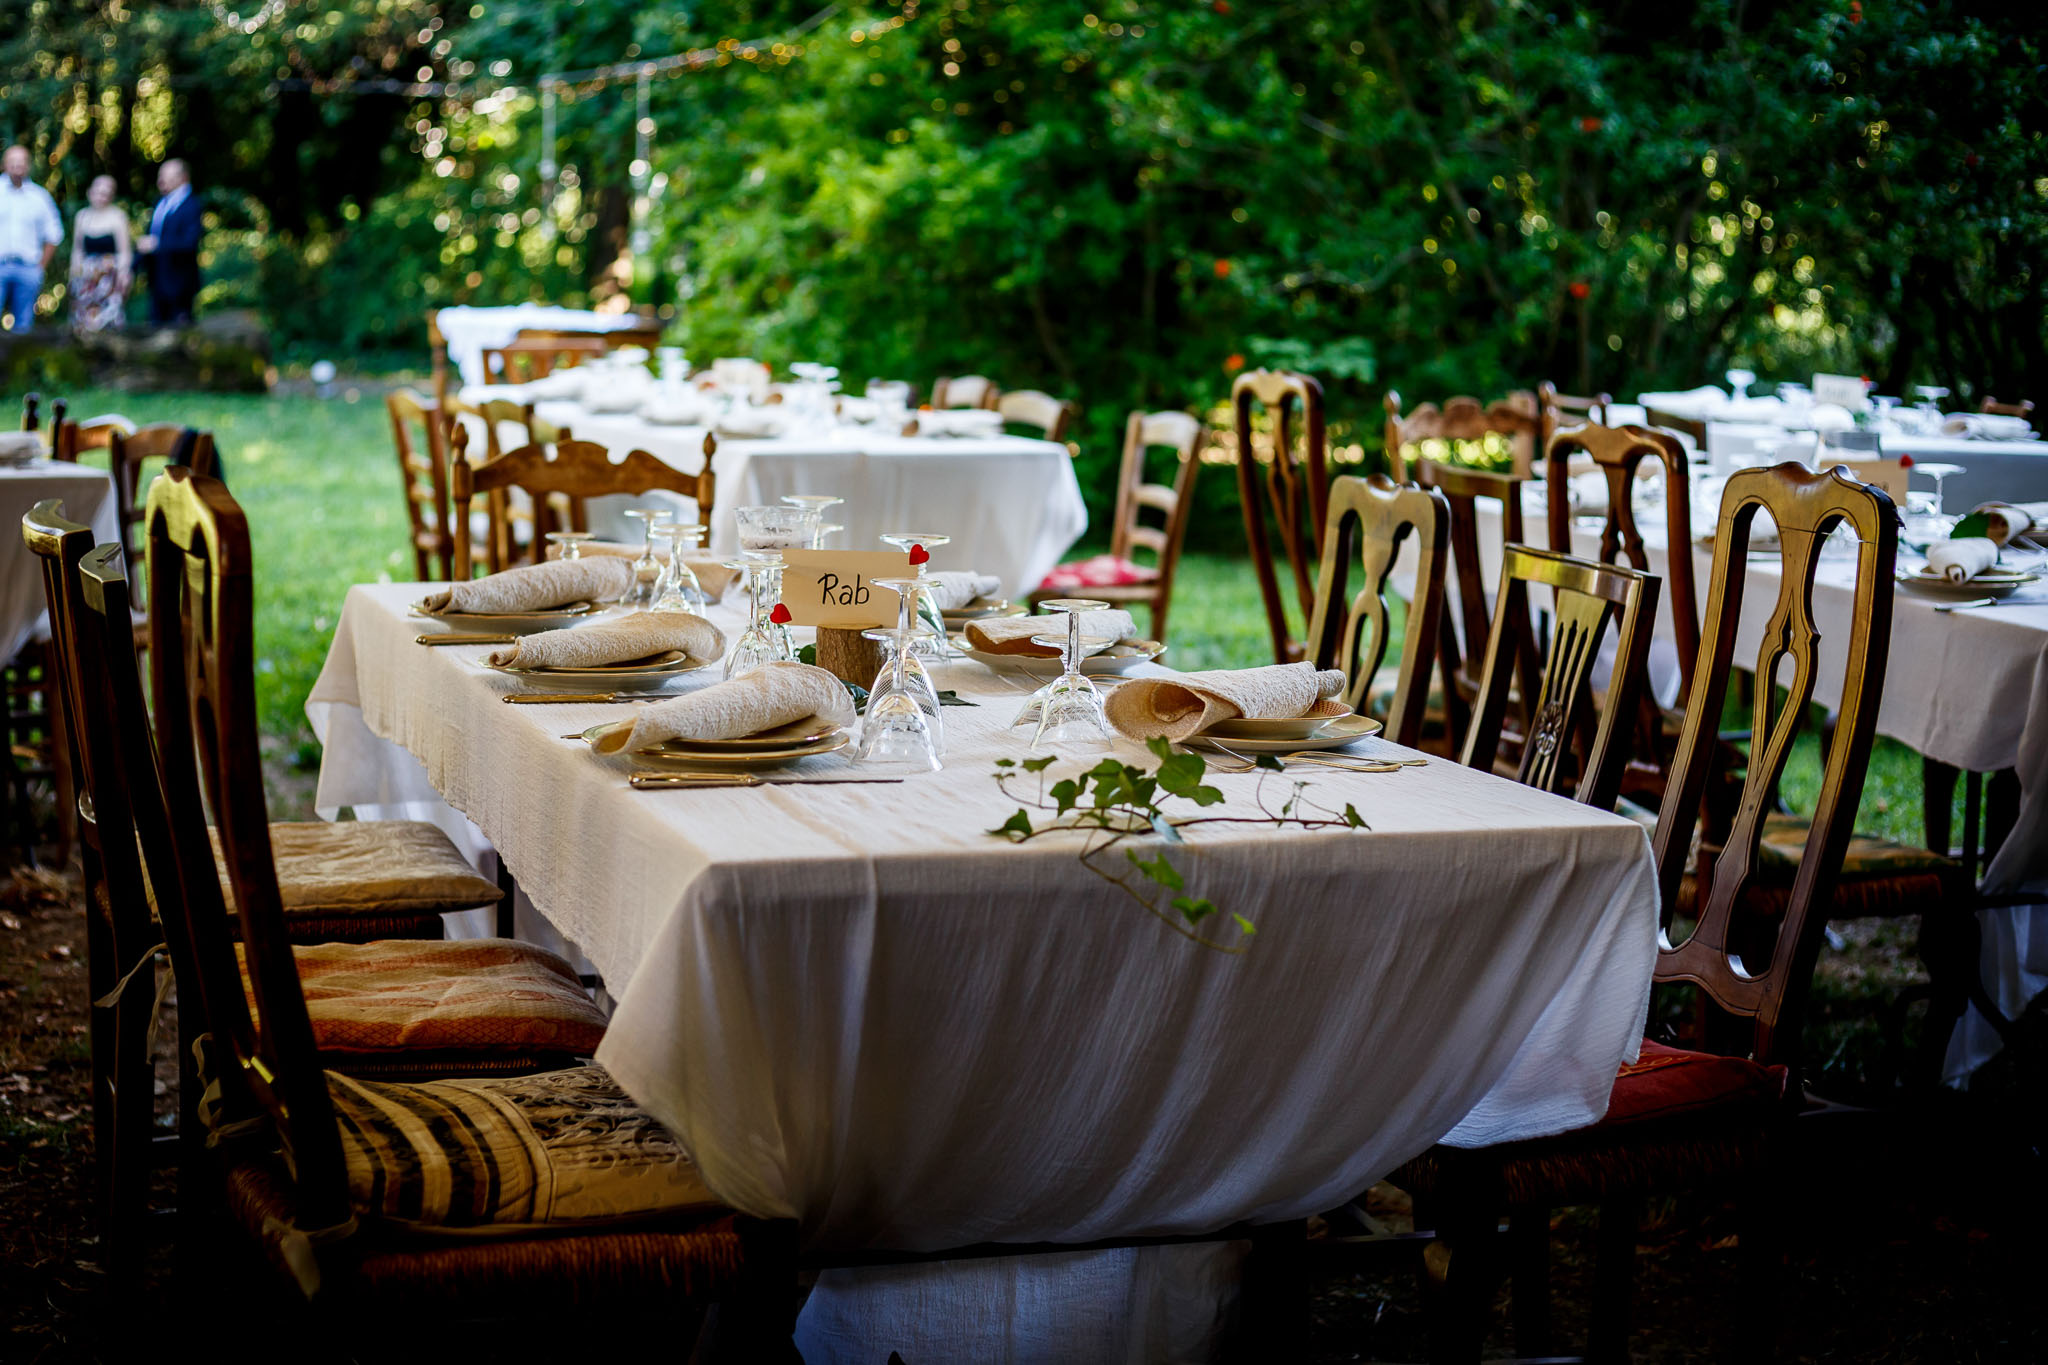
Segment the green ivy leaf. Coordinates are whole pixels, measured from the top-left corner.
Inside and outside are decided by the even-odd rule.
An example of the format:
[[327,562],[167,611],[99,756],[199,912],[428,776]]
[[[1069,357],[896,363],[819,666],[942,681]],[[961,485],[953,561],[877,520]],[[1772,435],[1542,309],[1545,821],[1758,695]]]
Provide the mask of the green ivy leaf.
[[804,645],[798,650],[797,659],[803,664],[816,666],[816,645]]
[[1221,803],[1225,798],[1220,789],[1204,785],[1196,787],[1189,797],[1198,807],[1205,807]]
[[1354,805],[1347,803],[1342,813],[1343,819],[1347,826],[1357,829],[1366,829],[1370,828],[1356,810]]
[[1206,770],[1206,763],[1200,756],[1192,754],[1177,754],[1164,759],[1157,770],[1158,786],[1173,796],[1190,797],[1201,782]]
[[1233,912],[1231,917],[1242,933],[1248,936],[1256,934],[1256,927],[1246,916]]
[[1192,898],[1185,896],[1179,896],[1172,899],[1171,906],[1182,913],[1185,919],[1192,925],[1218,912],[1215,904],[1206,898]]
[[995,760],[995,766],[999,768],[1012,768],[1016,766],[1016,761],[1010,758],[1005,757]]
[[1056,761],[1056,756],[1049,755],[1022,761],[1021,766],[1025,771],[1034,773],[1042,771]]
[[1146,741],[1146,747],[1155,757],[1163,761],[1176,757],[1170,740],[1159,737],[1155,737]]
[[1014,842],[1029,837],[1034,831],[1030,817],[1024,809],[1020,808],[1000,826],[988,832],[994,835],[1008,836]]
[[1260,754],[1255,760],[1255,766],[1259,769],[1276,772],[1285,771],[1285,766],[1279,758],[1270,754]]
[[1080,786],[1072,779],[1064,779],[1052,785],[1049,794],[1056,804],[1058,811],[1063,814],[1073,807],[1080,794]]
[[1126,855],[1128,860],[1149,879],[1170,890],[1180,891],[1184,885],[1183,877],[1162,854],[1151,860],[1143,859],[1135,849],[1126,849]]

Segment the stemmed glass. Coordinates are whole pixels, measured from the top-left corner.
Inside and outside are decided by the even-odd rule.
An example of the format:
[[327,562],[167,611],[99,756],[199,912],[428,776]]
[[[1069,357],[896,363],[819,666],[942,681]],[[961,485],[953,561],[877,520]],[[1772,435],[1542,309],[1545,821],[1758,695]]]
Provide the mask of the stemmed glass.
[[559,558],[563,560],[581,559],[581,544],[594,538],[594,533],[571,531],[551,531],[546,534],[546,538],[549,543],[559,547]]
[[1946,387],[1934,385],[1917,385],[1914,390],[1921,400],[1918,406],[1923,415],[1924,431],[1930,435],[1941,431],[1942,419],[1940,400],[1948,397],[1951,391]]
[[1757,375],[1751,370],[1740,368],[1731,368],[1725,372],[1725,378],[1730,387],[1732,398],[1738,401],[1747,399],[1749,386],[1756,381]]
[[843,503],[843,499],[835,495],[811,494],[792,494],[782,496],[781,502],[803,510],[807,515],[807,522],[812,534],[808,548],[815,550],[822,548],[821,540],[822,518],[826,508]]
[[940,769],[943,740],[936,689],[916,656],[917,635],[912,625],[912,604],[918,592],[918,579],[909,576],[874,580],[875,586],[895,590],[900,601],[896,628],[865,631],[865,637],[881,640],[892,647],[888,659],[869,690],[856,757],[861,762],[903,766],[928,771]]
[[[919,564],[917,570],[919,607],[917,613],[918,651],[942,658],[955,657],[956,653],[951,647],[945,633],[943,612],[929,581],[927,564]],[[945,534],[900,532],[881,534],[879,540],[907,553],[915,546],[923,546],[927,551],[948,544],[951,536]]]
[[1062,651],[1063,673],[1027,701],[1024,716],[1035,703],[1038,709],[1038,723],[1031,742],[1032,749],[1059,747],[1096,749],[1108,747],[1111,737],[1104,713],[1102,695],[1089,678],[1080,671],[1082,613],[1106,609],[1109,603],[1088,599],[1049,599],[1040,604],[1047,610],[1066,613],[1069,619],[1064,637],[1035,636],[1032,642],[1043,645],[1058,645]]
[[770,620],[770,603],[776,597],[769,587],[772,578],[779,575],[781,562],[779,554],[744,553],[735,559],[724,561],[724,566],[745,572],[750,602],[748,627],[736,640],[724,663],[723,676],[729,680],[767,663],[792,658],[787,635]]
[[877,423],[887,434],[895,435],[900,433],[907,420],[910,403],[910,385],[905,381],[892,381],[871,379],[866,383],[865,396],[874,403]]
[[624,510],[623,516],[644,523],[645,536],[642,553],[633,561],[634,582],[622,600],[622,605],[637,608],[646,608],[658,597],[664,569],[655,552],[655,534],[657,525],[668,526],[670,519],[665,513],[655,509],[632,508]]
[[813,548],[818,549],[827,548],[826,541],[833,535],[843,531],[847,528],[842,524],[820,522],[814,539]]
[[687,555],[702,544],[706,529],[701,524],[680,522],[671,518],[662,518],[657,525],[671,537],[669,564],[662,574],[652,610],[686,611],[701,614],[709,608],[710,600],[687,561]]

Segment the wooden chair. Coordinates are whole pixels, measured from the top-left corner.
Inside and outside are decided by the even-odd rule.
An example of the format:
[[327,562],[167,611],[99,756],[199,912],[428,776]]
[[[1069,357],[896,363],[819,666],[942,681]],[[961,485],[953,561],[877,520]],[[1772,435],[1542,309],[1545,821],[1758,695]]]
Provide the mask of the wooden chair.
[[[1521,746],[1516,780],[1546,791],[1561,792],[1576,774],[1575,798],[1584,803],[1612,810],[1622,779],[1639,694],[1644,690],[1659,580],[1647,572],[1591,562],[1518,544],[1504,546],[1500,583],[1477,700],[1461,758],[1464,765],[1491,771],[1498,755],[1510,690],[1519,661],[1507,636],[1510,621],[1529,620],[1528,588],[1532,583],[1548,588],[1552,597],[1548,648],[1535,692],[1523,692],[1531,721]],[[1617,625],[1618,645],[1606,697],[1586,751],[1575,759],[1574,738],[1592,707],[1591,675],[1609,620]]]
[[76,462],[82,454],[94,450],[111,449],[115,440],[132,437],[138,430],[132,421],[118,414],[105,414],[96,417],[79,420],[61,418],[53,424],[52,457],[61,461]]
[[[1549,1208],[1595,1202],[1601,1209],[1590,1359],[1626,1359],[1631,1258],[1644,1198],[1717,1182],[1739,1187],[1749,1220],[1741,1239],[1750,1274],[1740,1329],[1760,1357],[1768,1351],[1770,1294],[1777,1276],[1777,1155],[1799,1099],[1800,1036],[1809,987],[1867,768],[1887,659],[1897,539],[1896,512],[1881,490],[1786,463],[1732,475],[1722,504],[1704,633],[1706,656],[1695,672],[1686,723],[1654,837],[1662,910],[1656,981],[1696,987],[1711,1007],[1710,1039],[1731,1044],[1730,1056],[1643,1043],[1641,1060],[1622,1066],[1603,1121],[1562,1135],[1478,1150],[1434,1149],[1391,1177],[1425,1204],[1452,1250],[1437,1353],[1441,1359],[1477,1359],[1499,1269],[1498,1214],[1510,1210],[1518,1355],[1549,1355],[1546,1275]],[[1855,623],[1846,640],[1841,709],[1799,871],[1778,919],[1761,925],[1745,910],[1745,894],[1754,883],[1771,792],[1785,764],[1814,686],[1820,640],[1808,611],[1822,541],[1841,522],[1859,535]],[[1754,669],[1764,679],[1791,662],[1791,697],[1774,709],[1769,688],[1758,688],[1756,755],[1743,788],[1731,839],[1714,863],[1711,895],[1687,917],[1678,893],[1691,864],[1691,830],[1716,762],[1717,729],[1735,656],[1751,527],[1759,511],[1771,515],[1784,545],[1783,578]]]
[[215,448],[211,433],[164,422],[142,427],[129,434],[112,433],[107,446],[118,511],[122,547],[139,595],[143,560],[137,552],[136,528],[143,518],[143,502],[147,484],[145,467],[152,461],[163,461],[166,466],[183,465],[209,477],[215,470]]
[[[454,418],[473,418],[473,429],[481,429],[484,438],[481,452],[465,446],[465,458],[472,464],[499,457],[505,450],[570,440],[572,431],[537,418],[535,404],[507,399],[484,399],[473,403],[455,395],[443,406]],[[473,546],[470,573],[487,568],[494,553],[501,564],[513,562],[521,550],[529,550],[535,538],[535,519],[531,503],[501,491],[489,494],[485,513],[494,532],[475,540],[476,524],[472,525]],[[588,530],[586,515],[581,503],[560,496],[552,500],[555,523],[572,530]],[[505,434],[508,427],[520,431],[520,439],[508,445]]]
[[1397,482],[1408,479],[1408,463],[1419,458],[1441,465],[1472,465],[1470,460],[1457,458],[1460,446],[1474,444],[1493,451],[1496,462],[1505,461],[1513,473],[1526,478],[1534,462],[1540,423],[1536,397],[1522,391],[1485,406],[1475,398],[1461,396],[1448,399],[1441,407],[1425,402],[1403,417],[1400,394],[1390,391],[1384,397],[1383,450],[1390,474]]
[[1704,457],[1708,449],[1707,423],[1702,420],[1687,418],[1665,411],[1654,409],[1646,409],[1645,423],[1653,429],[1683,435],[1691,441],[1693,449],[1699,456]]
[[[1183,412],[1130,413],[1127,422],[1109,555],[1058,566],[1028,597],[1033,607],[1049,596],[1070,596],[1082,591],[1093,597],[1119,604],[1143,604],[1149,607],[1152,639],[1164,641],[1173,584],[1192,507],[1192,490],[1208,435],[1201,421]],[[1151,448],[1171,448],[1178,463],[1172,485],[1145,482],[1146,455]],[[1155,556],[1152,566],[1140,565],[1131,557],[1140,547]],[[1155,528],[1141,520],[1147,509],[1161,514],[1164,524]]]
[[388,394],[386,400],[406,504],[417,581],[445,582],[454,578],[451,537],[448,531],[447,421],[441,406],[406,389]]
[[[1276,572],[1267,529],[1268,513],[1277,529],[1303,617],[1312,617],[1314,606],[1313,574],[1320,560],[1315,541],[1327,522],[1328,495],[1327,454],[1322,387],[1311,375],[1261,369],[1241,373],[1233,383],[1232,396],[1237,447],[1237,474],[1249,550],[1269,624],[1276,662],[1285,663],[1305,658],[1306,645],[1293,635]],[[1253,406],[1263,407],[1273,416],[1270,447],[1254,441]],[[1301,423],[1301,454],[1297,457],[1294,443],[1296,415]],[[1270,459],[1260,459],[1261,450],[1270,452]]]
[[527,336],[501,347],[482,349],[484,385],[517,384],[543,377],[559,369],[575,368],[590,359],[606,354],[609,348],[604,340],[595,336],[558,335],[551,337]]
[[1029,427],[1038,430],[1047,441],[1065,442],[1079,411],[1073,403],[1055,398],[1040,390],[1019,390],[1001,394],[995,405],[1005,424]]
[[1587,396],[1576,396],[1560,393],[1555,384],[1546,380],[1539,384],[1537,392],[1539,419],[1538,443],[1540,449],[1547,449],[1551,439],[1559,429],[1586,423],[1606,424],[1609,406],[1614,402],[1611,394],[1603,393]]
[[2033,401],[2027,400],[2011,403],[2003,403],[1988,395],[1980,403],[1978,411],[1984,415],[1999,415],[2026,418],[2030,419],[2034,406]]
[[[454,562],[471,562],[471,505],[476,494],[522,489],[532,500],[536,521],[529,562],[538,563],[545,557],[546,533],[555,528],[552,496],[560,494],[578,505],[592,496],[639,495],[658,488],[694,499],[700,520],[708,525],[715,505],[715,435],[707,434],[704,441],[705,464],[699,474],[685,474],[644,451],[635,450],[615,464],[604,447],[590,442],[566,440],[550,447],[528,446],[473,467],[462,455],[467,437],[459,427],[454,434],[457,456],[452,462],[451,521],[455,537]],[[501,557],[493,548],[487,567],[493,573],[513,566],[508,555]],[[493,512],[492,544],[495,548],[502,536]]]
[[[1310,657],[1318,669],[1341,668],[1348,678],[1342,699],[1355,712],[1364,714],[1390,640],[1387,586],[1403,542],[1413,533],[1418,546],[1415,594],[1408,606],[1401,657],[1386,720],[1386,736],[1411,748],[1419,742],[1426,714],[1444,598],[1445,552],[1448,542],[1449,510],[1441,492],[1396,483],[1377,473],[1369,478],[1338,477],[1331,486],[1314,606],[1308,634]],[[1348,593],[1349,566],[1356,559],[1362,568],[1362,582],[1355,596]]]
[[[1527,474],[1498,473],[1439,465],[1426,457],[1417,465],[1417,484],[1442,493],[1450,512],[1449,536],[1458,620],[1439,629],[1437,639],[1446,730],[1452,754],[1463,749],[1478,684],[1467,670],[1482,638],[1492,638],[1494,610],[1488,609],[1486,568],[1478,537],[1477,501],[1488,498],[1501,504],[1502,546],[1525,541],[1522,496]],[[1532,622],[1518,609],[1510,617],[1504,643],[1516,665],[1522,700],[1537,693],[1537,664]]]
[[996,410],[1001,396],[1001,390],[989,379],[979,374],[954,377],[941,377],[933,383],[931,405],[935,409],[958,409],[963,408]]
[[[304,992],[275,872],[262,790],[241,750],[255,730],[253,650],[246,630],[253,578],[246,524],[220,484],[176,469],[152,486],[147,521],[153,618],[182,621],[182,655],[169,638],[151,654],[169,849],[188,912],[165,920],[201,1017],[194,1082],[206,1088],[198,1117],[219,1162],[228,1213],[285,1281],[326,1309],[386,1321],[460,1298],[465,1313],[520,1314],[565,1299],[580,1311],[630,1312],[724,1303],[720,1329],[741,1334],[748,1348],[732,1358],[792,1359],[788,1332],[795,1305],[794,1225],[746,1223],[711,1199],[684,1152],[597,1067],[413,1084],[367,1082],[328,1071]],[[214,809],[236,914],[226,915],[199,810]],[[114,606],[91,602],[94,589],[119,589],[121,575],[87,561],[88,603],[112,620]]]

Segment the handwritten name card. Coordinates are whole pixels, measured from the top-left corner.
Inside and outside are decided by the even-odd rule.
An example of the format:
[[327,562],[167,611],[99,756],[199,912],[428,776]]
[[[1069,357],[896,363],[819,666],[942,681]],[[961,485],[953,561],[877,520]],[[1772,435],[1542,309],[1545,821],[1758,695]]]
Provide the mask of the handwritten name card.
[[912,576],[915,571],[909,567],[904,551],[843,551],[785,550],[781,602],[789,608],[792,624],[853,629],[895,625],[899,615],[898,595],[892,590],[876,586],[873,579]]

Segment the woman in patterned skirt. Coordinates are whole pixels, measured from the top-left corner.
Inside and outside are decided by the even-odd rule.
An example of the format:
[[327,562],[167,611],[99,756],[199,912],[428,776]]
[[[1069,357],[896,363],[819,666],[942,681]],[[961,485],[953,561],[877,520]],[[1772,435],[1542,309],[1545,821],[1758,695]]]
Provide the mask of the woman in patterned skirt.
[[70,279],[73,325],[78,332],[94,332],[121,326],[125,320],[125,298],[132,279],[133,245],[126,215],[114,205],[115,183],[112,177],[103,175],[93,180],[88,193],[89,204],[75,218]]

